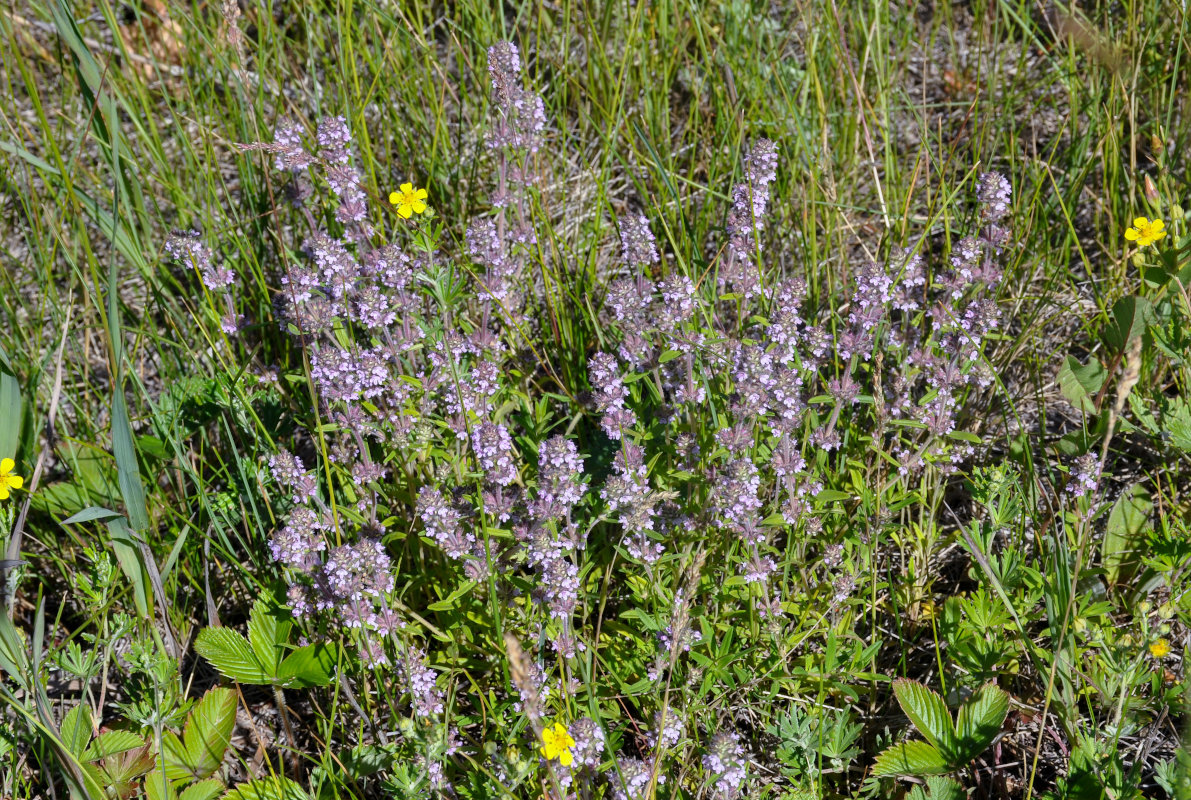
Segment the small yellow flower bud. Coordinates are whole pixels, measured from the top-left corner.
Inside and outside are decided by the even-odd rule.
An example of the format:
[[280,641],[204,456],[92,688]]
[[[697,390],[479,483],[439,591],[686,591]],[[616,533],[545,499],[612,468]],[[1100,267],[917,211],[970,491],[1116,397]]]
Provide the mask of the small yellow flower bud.
[[1144,256],[1139,252],[1135,252],[1131,258],[1131,261],[1134,267],[1140,268],[1144,266],[1145,262]]
[[1183,208],[1180,204],[1173,204],[1170,211],[1171,217],[1176,221],[1182,221],[1185,217],[1185,212]]
[[1143,600],[1138,605],[1138,609],[1141,614],[1148,614],[1152,607],[1152,603],[1147,600]]
[[1173,605],[1169,602],[1164,602],[1158,607],[1157,612],[1158,616],[1162,619],[1168,619],[1173,616],[1174,612]]

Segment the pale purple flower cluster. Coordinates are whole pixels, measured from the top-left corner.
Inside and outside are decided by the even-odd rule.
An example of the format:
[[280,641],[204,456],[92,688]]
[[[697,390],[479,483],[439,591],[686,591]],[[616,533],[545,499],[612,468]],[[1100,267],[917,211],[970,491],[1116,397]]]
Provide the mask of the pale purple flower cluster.
[[360,226],[359,236],[365,237],[371,234],[371,228],[367,222],[368,198],[361,186],[361,176],[352,163],[351,136],[345,117],[324,117],[319,124],[317,134],[319,153],[326,166],[326,177],[328,184],[339,200],[336,219],[343,224]]
[[720,265],[719,282],[721,288],[729,287],[749,298],[759,291],[758,265],[751,262],[759,247],[755,234],[761,226],[769,201],[769,186],[776,177],[777,157],[776,144],[768,139],[760,139],[754,143],[745,159],[745,179],[732,189],[733,204],[728,214],[727,225],[728,238],[727,259]]
[[207,289],[213,292],[222,293],[236,282],[236,273],[223,264],[216,264],[211,250],[202,242],[200,232],[193,230],[188,231],[176,231],[167,240],[164,246],[166,253],[174,260],[182,262],[196,270]]
[[[618,762],[619,774],[613,773],[609,776],[614,800],[642,800],[646,797],[653,770],[650,763],[637,758],[619,758]],[[665,775],[658,774],[657,783],[665,783]]]
[[426,653],[422,648],[410,646],[401,660],[401,672],[406,682],[415,715],[425,719],[441,713],[444,709],[444,693],[436,687],[437,674],[428,667]]
[[659,256],[654,235],[650,229],[648,219],[642,214],[627,214],[619,220],[619,230],[621,242],[623,262],[631,268],[651,265],[659,261]]
[[536,497],[532,509],[533,515],[540,520],[557,520],[568,519],[574,507],[582,498],[586,488],[582,481],[583,461],[574,442],[562,436],[556,435],[543,442],[539,450],[538,480]]
[[325,533],[333,528],[315,512],[305,507],[299,507],[292,512],[284,526],[273,537],[270,542],[270,550],[273,560],[302,573],[310,573],[321,564],[321,554],[326,548]]
[[268,463],[272,477],[278,484],[292,490],[292,501],[296,504],[306,503],[317,496],[318,487],[317,480],[313,472],[306,471],[300,458],[283,449],[279,451],[268,459]]
[[1094,454],[1089,453],[1076,458],[1071,468],[1066,490],[1073,498],[1080,498],[1086,496],[1094,495],[1098,487],[1100,475],[1099,461]]
[[993,172],[987,172],[980,175],[977,185],[977,193],[981,208],[981,215],[984,220],[991,223],[1000,222],[1009,212],[1009,205],[1011,201],[1011,187],[1009,182],[1003,175]]
[[514,462],[513,443],[509,431],[504,425],[486,420],[472,430],[472,445],[478,462],[485,473],[486,480],[499,486],[508,486],[517,479],[517,470]]
[[712,797],[727,800],[740,796],[747,775],[746,771],[747,761],[745,753],[736,734],[728,731],[721,731],[713,736],[709,742],[708,749],[702,760],[703,766],[711,782]]
[[669,749],[675,747],[682,738],[685,728],[683,721],[672,708],[667,708],[664,712],[660,710],[655,714],[653,729],[647,733],[647,738],[650,748],[655,750],[661,747]]
[[489,135],[489,146],[495,149],[506,148],[536,152],[541,145],[541,135],[546,123],[544,105],[540,96],[523,88],[521,82],[521,63],[518,48],[510,42],[505,41],[489,47],[489,72],[491,79],[494,100],[499,110],[499,116]]
[[589,361],[588,371],[591,384],[595,392],[596,409],[602,415],[600,423],[606,434],[613,440],[620,440],[624,430],[633,428],[637,421],[635,414],[624,405],[630,394],[621,377],[619,366],[614,356],[601,352],[595,354]]
[[571,749],[576,769],[587,769],[595,772],[600,767],[605,746],[605,733],[598,723],[588,717],[580,717],[569,726],[568,730],[575,743]]
[[482,553],[477,548],[477,541],[475,535],[465,529],[466,516],[456,506],[446,500],[438,489],[427,484],[419,489],[417,503],[418,513],[424,524],[426,535],[435,541],[447,556],[455,559],[482,558]]

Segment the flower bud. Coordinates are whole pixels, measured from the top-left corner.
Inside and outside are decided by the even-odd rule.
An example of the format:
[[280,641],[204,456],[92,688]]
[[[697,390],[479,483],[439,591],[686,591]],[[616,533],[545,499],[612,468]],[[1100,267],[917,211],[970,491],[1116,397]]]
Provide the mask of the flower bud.
[[1134,267],[1140,268],[1144,266],[1145,261],[1144,257],[1141,252],[1137,252],[1132,255],[1131,260]]

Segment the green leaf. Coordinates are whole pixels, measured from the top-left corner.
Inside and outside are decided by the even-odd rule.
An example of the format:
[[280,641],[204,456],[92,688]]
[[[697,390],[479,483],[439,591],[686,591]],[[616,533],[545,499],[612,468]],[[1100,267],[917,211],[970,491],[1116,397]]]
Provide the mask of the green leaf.
[[953,749],[955,730],[951,716],[942,697],[918,682],[906,679],[893,680],[893,689],[899,704],[919,732],[942,753],[947,753]]
[[147,620],[152,618],[149,584],[149,580],[141,552],[124,517],[121,516],[108,521],[107,525],[112,543],[112,547],[122,571],[133,587],[133,597],[139,614]]
[[928,776],[926,780],[930,800],[963,800],[967,796],[961,784],[957,781],[949,777],[935,776]]
[[206,778],[216,771],[222,762],[234,728],[237,703],[236,693],[230,689],[217,687],[208,691],[190,713],[185,726],[183,737],[187,758],[187,763],[193,778]]
[[280,608],[272,598],[266,595],[257,599],[252,608],[248,624],[248,639],[259,661],[270,675],[277,675],[280,664],[285,652],[285,646],[288,642],[292,622],[289,611]]
[[267,673],[245,638],[240,634],[225,628],[206,628],[199,632],[195,645],[196,651],[209,661],[224,676],[243,683],[262,685],[270,684],[275,676]]
[[89,708],[85,703],[81,703],[69,711],[64,717],[60,727],[60,731],[62,743],[75,758],[81,760],[91,738],[93,726]]
[[958,738],[958,751],[952,765],[958,768],[965,765],[991,745],[1002,726],[1008,712],[1009,700],[1007,693],[990,683],[983,686],[962,706],[957,716],[956,731]]
[[1102,333],[1105,342],[1114,352],[1123,352],[1132,340],[1144,334],[1146,327],[1154,322],[1155,318],[1152,306],[1146,298],[1138,296],[1126,296],[1117,300],[1112,309],[1112,316]]
[[922,741],[911,741],[892,746],[877,757],[872,768],[872,774],[879,777],[899,775],[929,775],[942,774],[949,771],[949,766],[941,753],[934,746]]
[[1163,432],[1169,434],[1172,444],[1185,452],[1191,452],[1191,406],[1181,397],[1176,397],[1163,411],[1161,423]]
[[1141,543],[1145,540],[1149,527],[1149,515],[1153,507],[1148,491],[1139,484],[1133,484],[1117,499],[1108,518],[1102,550],[1102,561],[1109,583],[1114,585],[1131,576],[1140,559]]
[[279,683],[287,687],[306,688],[329,685],[337,663],[338,649],[334,644],[317,643],[296,649],[282,662],[278,673]]
[[196,783],[190,786],[178,796],[178,800],[213,800],[223,792],[225,787],[222,782],[214,778],[210,778]]
[[177,796],[171,783],[159,770],[155,769],[145,776],[144,789],[147,800],[176,800]]
[[102,733],[86,748],[81,760],[86,761],[95,761],[116,754],[144,746],[146,742],[144,738],[128,730],[110,730]]
[[1096,412],[1093,400],[1103,385],[1107,374],[1100,362],[1093,356],[1087,365],[1082,365],[1075,357],[1068,356],[1058,374],[1057,378],[1062,394],[1077,409],[1090,414]]
[[223,800],[309,800],[308,796],[297,783],[289,779],[277,776],[248,782],[239,786],[228,792],[223,796]]
[[0,458],[15,458],[20,437],[22,418],[22,399],[19,385],[14,377],[6,373],[0,373]]
[[92,521],[113,518],[123,516],[119,513],[100,506],[89,506],[68,518],[62,522],[63,525],[72,524],[77,524]]

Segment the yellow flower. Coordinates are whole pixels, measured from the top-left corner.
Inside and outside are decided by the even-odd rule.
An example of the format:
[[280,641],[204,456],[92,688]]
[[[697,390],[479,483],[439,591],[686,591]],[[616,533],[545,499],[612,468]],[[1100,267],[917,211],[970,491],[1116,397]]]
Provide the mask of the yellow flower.
[[1171,644],[1164,638],[1160,638],[1149,645],[1149,651],[1152,657],[1160,659],[1168,655],[1171,650]]
[[401,185],[398,191],[392,192],[389,197],[389,202],[397,207],[397,213],[404,218],[409,219],[412,214],[422,214],[428,206],[424,201],[427,196],[427,189],[414,189],[413,184],[408,182]]
[[573,762],[573,755],[570,749],[575,745],[575,741],[569,734],[562,722],[556,722],[553,728],[548,727],[541,732],[544,744],[539,750],[547,760],[557,758],[563,766],[570,766]]
[[1166,236],[1164,228],[1164,222],[1160,219],[1150,220],[1144,217],[1138,217],[1133,220],[1133,227],[1128,228],[1125,233],[1125,238],[1130,241],[1136,241],[1139,246],[1148,246]]
[[15,467],[14,459],[9,458],[0,459],[0,500],[5,500],[9,498],[11,489],[20,489],[23,485],[23,477],[11,473]]

